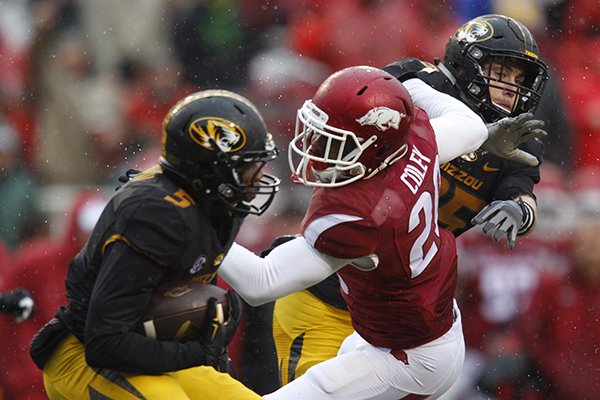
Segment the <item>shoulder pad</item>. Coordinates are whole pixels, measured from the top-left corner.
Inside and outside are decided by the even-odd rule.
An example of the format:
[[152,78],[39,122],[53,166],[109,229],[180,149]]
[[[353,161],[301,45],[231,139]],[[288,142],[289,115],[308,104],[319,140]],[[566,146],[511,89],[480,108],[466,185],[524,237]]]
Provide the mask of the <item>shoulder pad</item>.
[[424,62],[416,58],[408,58],[403,60],[394,62],[389,64],[382,69],[384,70],[392,75],[402,82],[412,78],[418,78],[417,73],[424,71],[431,70],[430,72],[437,71],[436,67],[432,64]]
[[[160,197],[163,194],[148,196],[146,192],[141,192],[129,198],[125,198],[118,204],[114,224],[114,228],[117,234],[121,236],[129,246],[139,252],[148,256],[160,265],[178,266],[187,240],[182,232],[189,232],[189,225],[194,219],[193,211],[179,207],[172,202]],[[126,195],[126,189],[121,192],[121,196]]]

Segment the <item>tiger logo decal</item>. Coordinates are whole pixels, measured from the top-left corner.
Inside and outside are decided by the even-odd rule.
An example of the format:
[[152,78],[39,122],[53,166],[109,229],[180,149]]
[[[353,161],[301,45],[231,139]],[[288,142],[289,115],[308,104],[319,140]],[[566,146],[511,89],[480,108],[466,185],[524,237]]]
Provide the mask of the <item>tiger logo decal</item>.
[[492,37],[493,33],[493,28],[488,22],[480,20],[475,19],[462,26],[460,30],[455,34],[457,40],[462,41],[466,41],[470,43],[479,42],[485,41]]
[[246,133],[237,125],[230,121],[221,118],[213,117],[205,117],[193,121],[189,126],[189,134],[194,142],[206,149],[214,151],[219,150],[226,153],[234,152],[238,151],[244,147],[246,143]]

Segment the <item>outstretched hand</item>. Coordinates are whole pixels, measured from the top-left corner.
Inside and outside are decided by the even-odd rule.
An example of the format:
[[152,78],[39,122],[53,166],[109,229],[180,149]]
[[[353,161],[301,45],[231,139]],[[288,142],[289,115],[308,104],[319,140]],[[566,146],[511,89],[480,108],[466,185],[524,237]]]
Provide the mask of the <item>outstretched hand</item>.
[[540,139],[546,137],[548,134],[543,128],[545,124],[543,120],[534,119],[533,113],[523,113],[516,117],[506,117],[495,122],[486,125],[488,129],[488,139],[483,143],[482,147],[489,152],[500,157],[522,163],[531,166],[538,166],[539,160],[531,154],[517,148],[519,145],[532,139]]
[[524,214],[520,205],[516,202],[512,200],[507,200],[503,201],[497,200],[489,204],[480,211],[470,222],[477,225],[483,225],[483,232],[491,237],[495,241],[499,241],[502,237],[506,236],[509,248],[513,249],[516,243],[517,234],[522,222]]

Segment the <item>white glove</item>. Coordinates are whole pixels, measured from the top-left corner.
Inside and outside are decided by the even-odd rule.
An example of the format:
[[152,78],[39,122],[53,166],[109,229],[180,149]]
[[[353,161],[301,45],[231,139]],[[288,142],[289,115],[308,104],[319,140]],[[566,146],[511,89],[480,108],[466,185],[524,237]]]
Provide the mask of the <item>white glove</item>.
[[495,122],[486,125],[488,129],[488,139],[483,143],[482,148],[495,155],[531,166],[536,166],[540,163],[535,156],[517,148],[521,144],[532,139],[539,138],[543,138],[548,135],[546,131],[541,128],[545,125],[544,121],[533,119],[533,114],[529,113],[523,113],[516,117],[506,117]]
[[514,248],[518,231],[522,224],[524,212],[519,204],[512,200],[503,201],[497,200],[492,202],[482,209],[471,221],[472,224],[479,225],[483,224],[483,232],[491,237],[494,241],[498,241],[504,236],[508,237],[507,238],[509,248]]

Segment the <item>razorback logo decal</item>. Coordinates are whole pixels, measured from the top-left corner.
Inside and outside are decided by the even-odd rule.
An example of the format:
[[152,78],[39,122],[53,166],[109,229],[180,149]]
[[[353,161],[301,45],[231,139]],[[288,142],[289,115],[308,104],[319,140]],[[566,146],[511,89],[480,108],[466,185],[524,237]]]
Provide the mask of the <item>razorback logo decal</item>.
[[375,126],[378,130],[383,131],[387,130],[391,128],[398,129],[400,122],[407,115],[398,111],[381,105],[380,107],[376,107],[370,110],[362,117],[356,120],[361,126],[368,125]]

